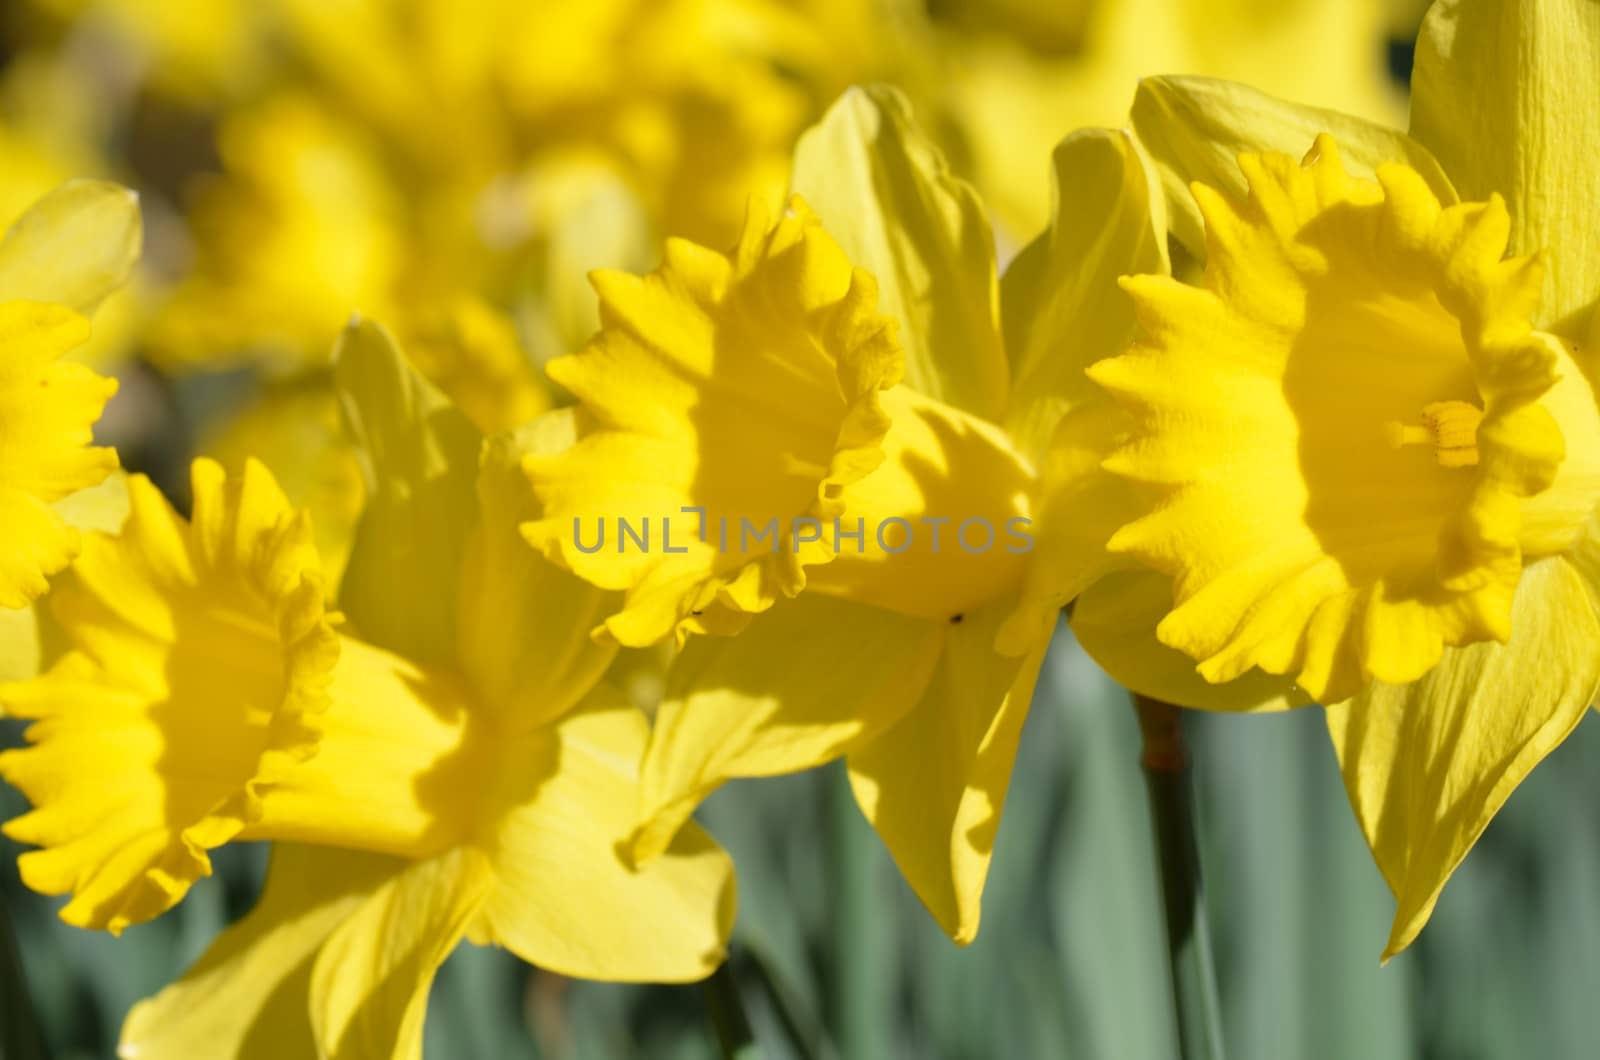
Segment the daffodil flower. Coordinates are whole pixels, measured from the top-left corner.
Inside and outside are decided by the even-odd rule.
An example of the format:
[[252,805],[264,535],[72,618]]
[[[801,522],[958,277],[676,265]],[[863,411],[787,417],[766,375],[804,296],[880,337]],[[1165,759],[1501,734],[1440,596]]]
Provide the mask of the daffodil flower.
[[[1447,879],[1515,787],[1580,722],[1600,685],[1600,587],[1595,513],[1600,496],[1600,422],[1593,387],[1600,254],[1596,254],[1600,109],[1582,88],[1600,77],[1600,9],[1579,0],[1435,3],[1419,37],[1411,135],[1289,104],[1225,83],[1164,79],[1144,84],[1134,110],[1136,131],[1163,167],[1178,236],[1207,263],[1198,288],[1151,276],[1128,281],[1143,327],[1137,345],[1091,370],[1128,416],[1105,466],[1122,481],[1108,558],[1154,569],[1159,575],[1115,573],[1078,600],[1086,643],[1124,682],[1175,702],[1209,706],[1323,700],[1353,807],[1399,904],[1385,957],[1408,946],[1426,922]],[[1168,612],[1156,628],[1163,646],[1139,646],[1127,620],[1154,604]]]
[[[621,593],[621,605],[595,630],[600,640],[640,646],[670,638],[680,643],[644,765],[634,859],[645,864],[676,834],[700,800],[729,777],[787,774],[844,756],[858,801],[915,890],[951,937],[970,942],[1017,741],[1056,613],[1027,612],[1000,652],[996,637],[1018,606],[1032,545],[1002,535],[1033,532],[1037,478],[1034,462],[1074,390],[1090,386],[1052,356],[1064,335],[1108,355],[1129,337],[1131,312],[1100,309],[1121,271],[1164,266],[1164,247],[1150,209],[1153,182],[1127,135],[1095,132],[1069,139],[1057,153],[1060,225],[1020,258],[1001,288],[988,221],[973,190],[952,176],[895,91],[852,90],[799,145],[792,206],[776,219],[754,211],[738,244],[727,254],[675,241],[655,274],[598,274],[602,331],[581,353],[551,362],[550,375],[578,398],[578,441],[565,453],[530,457],[526,467],[545,514],[525,527],[531,543],[590,582]],[[620,529],[652,526],[646,546]],[[761,541],[745,531],[772,527]]]
[[72,647],[45,676],[0,689],[9,712],[32,720],[28,747],[0,755],[0,775],[28,795],[35,808],[5,825],[9,836],[41,846],[18,861],[25,882],[43,893],[72,895],[61,916],[70,923],[116,931],[170,909],[210,867],[210,851],[229,841],[275,840],[277,847],[258,908],[222,936],[184,979],[130,1014],[121,1048],[125,1056],[417,1056],[431,976],[461,938],[500,945],[539,965],[573,976],[670,981],[704,977],[721,961],[734,910],[729,859],[702,833],[690,828],[647,870],[631,872],[613,848],[633,821],[645,716],[600,678],[613,653],[585,635],[606,597],[527,551],[515,527],[532,513],[518,463],[527,450],[563,442],[571,426],[562,416],[489,441],[418,376],[376,324],[353,323],[337,358],[341,393],[373,481],[337,614],[330,610],[307,515],[290,507],[266,468],[253,462],[232,479],[210,460],[193,465],[194,518],[181,519],[145,478],[130,479],[131,514],[120,536],[93,535],[52,605]]
[[949,110],[970,142],[972,177],[993,209],[1024,236],[1037,229],[1050,205],[1039,178],[1050,147],[1068,129],[1125,123],[1129,92],[1142,76],[1161,74],[1225,76],[1291,99],[1340,108],[1374,120],[1403,115],[1404,99],[1388,76],[1386,43],[1395,11],[1381,0],[1294,0],[1274,7],[1270,19],[1250,0],[988,0],[940,5],[948,21],[934,37],[948,69],[932,93]]

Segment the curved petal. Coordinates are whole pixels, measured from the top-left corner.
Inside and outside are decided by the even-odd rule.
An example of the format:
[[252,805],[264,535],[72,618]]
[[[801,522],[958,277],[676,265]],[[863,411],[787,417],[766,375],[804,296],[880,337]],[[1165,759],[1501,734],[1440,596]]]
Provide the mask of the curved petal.
[[1064,411],[1107,399],[1083,372],[1092,363],[1120,352],[1134,334],[1133,304],[1117,284],[1121,275],[1170,272],[1166,244],[1166,209],[1156,177],[1133,137],[1126,131],[1091,129],[1072,133],[1057,146],[1052,156],[1052,217],[1050,229],[1023,250],[1007,269],[1001,285],[1006,341],[1014,383],[1003,422],[1022,450],[1036,457],[1045,447]]
[[510,757],[491,797],[497,804],[496,825],[486,843],[496,879],[481,914],[486,936],[532,963],[564,975],[611,981],[680,982],[704,978],[724,960],[736,908],[732,861],[703,831],[691,824],[680,831],[662,855],[636,871],[624,862],[616,842],[637,821],[640,761],[650,732],[645,716],[618,692],[605,686],[555,724],[518,739],[527,749]]
[[419,661],[434,662],[452,657],[464,542],[477,519],[475,484],[482,438],[473,424],[411,366],[392,338],[377,322],[356,318],[346,328],[335,351],[335,383],[348,422],[359,445],[368,497],[341,586],[339,602],[366,639]]
[[1485,644],[1453,649],[1421,680],[1402,686],[1375,684],[1349,701],[1327,708],[1327,721],[1353,807],[1378,864],[1396,896],[1397,909],[1384,960],[1408,946],[1425,925],[1446,882],[1514,789],[1571,731],[1584,716],[1600,687],[1600,620],[1584,578],[1567,559],[1553,556],[1527,568],[1516,596],[1511,639],[1504,645]]
[[521,468],[523,459],[530,453],[556,454],[569,446],[576,435],[571,409],[547,414],[514,433],[491,438],[485,446],[476,490],[482,518],[468,539],[462,573],[456,652],[461,668],[479,694],[482,706],[526,726],[560,716],[590,690],[616,655],[616,646],[595,642],[589,632],[621,603],[620,594],[597,589],[530,548],[518,529],[522,522],[538,517],[537,501]]
[[123,1060],[177,1060],[188,1057],[225,1056],[236,1060],[268,1060],[317,1055],[310,1017],[312,965],[320,948],[336,930],[353,916],[383,881],[403,869],[404,861],[369,854],[293,844],[276,845],[260,898],[246,917],[222,933],[180,980],[131,1009],[123,1026],[117,1054]]
[[118,384],[80,365],[62,361],[63,355],[82,344],[90,334],[87,320],[64,306],[15,301],[0,303],[0,528],[0,608],[22,608],[46,591],[48,577],[65,567],[79,551],[78,533],[49,505],[76,491],[101,482],[118,464],[114,449],[92,447],[93,427]]
[[969,616],[950,629],[936,669],[916,705],[892,728],[850,753],[848,761],[851,784],[861,808],[890,851],[901,872],[942,928],[959,944],[971,943],[978,932],[982,895],[1018,743],[1049,638],[1042,639],[1023,657],[1003,657],[992,648],[997,628],[1012,604],[1004,599]]
[[1595,84],[1600,83],[1600,7],[1590,0],[1440,0],[1431,6],[1418,38],[1412,86],[1411,134],[1431,149],[1467,199],[1504,195],[1512,214],[1511,251],[1517,254],[1542,253],[1548,265],[1540,323],[1570,339],[1580,338],[1600,291],[1600,221],[1595,212],[1600,199],[1600,109],[1594,105]]
[[[18,610],[0,608],[0,683],[25,680],[36,676],[65,650],[65,636],[54,621],[43,601]],[[112,472],[101,484],[68,495],[51,506],[67,524],[81,530],[95,530],[114,535],[118,533],[129,511],[128,478],[121,470]],[[4,705],[0,702],[0,716],[4,716]]]
[[311,972],[311,1021],[320,1055],[347,1060],[421,1060],[423,1024],[433,975],[464,935],[468,925],[483,903],[493,880],[486,857],[473,847],[463,847],[414,863],[389,876],[338,926],[317,953]]
[[923,394],[982,418],[998,420],[1005,407],[1008,374],[1000,337],[999,300],[994,239],[983,206],[971,187],[951,173],[940,151],[917,126],[906,98],[893,87],[850,88],[797,144],[792,187],[804,197],[851,260],[878,279],[879,306],[884,314],[898,320],[905,353],[905,383]]
[[110,182],[78,179],[67,182],[42,198],[16,220],[0,242],[0,301],[23,300],[61,304],[87,315],[125,283],[138,260],[142,242],[142,225],[137,192]]
[[1141,568],[1110,573],[1078,596],[1073,606],[1071,626],[1080,644],[1102,669],[1129,691],[1183,707],[1232,712],[1257,712],[1283,710],[1308,704],[1311,698],[1290,678],[1252,670],[1226,683],[1214,684],[1201,677],[1193,658],[1160,642],[1155,631],[1173,604],[1171,581],[1167,576]]
[[735,638],[696,638],[675,659],[641,772],[640,826],[630,841],[632,858],[644,862],[661,850],[703,798],[727,779],[799,772],[832,760],[897,721],[922,693],[950,624],[916,619],[833,598],[808,595],[775,607]]
[[1236,160],[1242,153],[1283,152],[1297,157],[1307,152],[1318,134],[1330,133],[1339,144],[1351,175],[1370,179],[1381,163],[1402,163],[1417,171],[1437,198],[1447,205],[1457,200],[1444,169],[1426,149],[1400,131],[1339,112],[1286,102],[1239,83],[1197,77],[1154,77],[1141,82],[1133,104],[1132,121],[1136,135],[1155,162],[1168,198],[1173,235],[1194,255],[1203,256],[1206,250],[1200,211],[1189,189],[1192,182],[1201,182],[1231,197],[1244,197],[1246,180]]

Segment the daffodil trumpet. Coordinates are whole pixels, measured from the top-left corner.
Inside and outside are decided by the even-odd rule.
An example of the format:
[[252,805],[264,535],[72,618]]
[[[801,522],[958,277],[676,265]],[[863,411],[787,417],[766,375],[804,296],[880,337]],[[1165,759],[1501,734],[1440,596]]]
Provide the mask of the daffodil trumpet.
[[1600,117],[1569,86],[1593,81],[1600,26],[1586,2],[1440,1],[1430,9],[1419,36],[1410,135],[1334,112],[1296,106],[1226,82],[1164,77],[1142,83],[1133,111],[1135,131],[1160,170],[1174,233],[1206,267],[1197,287],[1154,276],[1127,280],[1141,319],[1138,341],[1090,370],[1116,404],[1093,421],[1099,462],[1078,464],[1070,488],[1115,499],[1101,521],[1108,559],[1078,598],[1073,617],[1081,640],[1117,678],[1141,691],[1190,706],[1261,710],[1321,700],[1356,816],[1398,904],[1384,958],[1405,949],[1423,928],[1446,882],[1519,782],[1579,724],[1600,688],[1600,591],[1594,578],[1600,450],[1592,345],[1600,283],[1594,244]]

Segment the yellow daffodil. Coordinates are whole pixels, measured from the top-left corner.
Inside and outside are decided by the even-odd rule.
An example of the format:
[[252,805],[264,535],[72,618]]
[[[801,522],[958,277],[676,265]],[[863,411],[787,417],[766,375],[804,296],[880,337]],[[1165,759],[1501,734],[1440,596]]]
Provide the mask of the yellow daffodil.
[[[1143,276],[1128,283],[1143,329],[1137,345],[1091,372],[1123,405],[1120,442],[1104,465],[1122,480],[1108,549],[1172,578],[1157,648],[1139,648],[1126,620],[1156,602],[1150,575],[1117,574],[1078,600],[1090,637],[1118,645],[1101,660],[1133,687],[1194,706],[1323,700],[1353,806],[1399,905],[1385,956],[1408,946],[1426,922],[1445,882],[1513,789],[1582,719],[1600,684],[1600,588],[1595,516],[1600,494],[1600,416],[1596,407],[1592,317],[1600,289],[1595,216],[1600,112],[1581,88],[1600,76],[1600,10],[1586,0],[1443,2],[1430,10],[1419,41],[1410,136],[1347,116],[1294,106],[1229,83],[1164,79],[1144,84],[1134,110],[1136,131],[1161,164],[1178,235],[1207,265],[1199,287]],[[1116,616],[1115,591],[1139,594]],[[1195,696],[1195,671],[1215,688]]]
[[169,0],[153,5],[139,0],[33,0],[34,6],[70,23],[74,32],[103,36],[102,48],[114,39],[159,90],[189,104],[204,105],[239,96],[266,75],[270,51],[263,31],[274,3],[248,0]]
[[595,327],[592,296],[579,289],[584,271],[603,263],[645,266],[662,232],[730,239],[749,195],[777,199],[793,139],[807,113],[804,97],[768,60],[792,32],[789,18],[732,0],[631,0],[570,6],[487,0],[466,11],[438,0],[375,0],[338,4],[282,0],[274,3],[277,44],[292,60],[279,88],[223,116],[219,139],[223,174],[198,188],[190,218],[196,241],[195,265],[156,327],[154,346],[163,363],[182,367],[242,356],[295,367],[324,365],[328,338],[353,309],[394,322],[409,351],[431,346],[430,374],[442,384],[462,373],[457,345],[439,339],[458,328],[458,305],[473,298],[519,326],[517,361],[502,367],[503,387],[543,396],[533,360],[578,346]]
[[683,647],[672,667],[643,770],[641,820],[630,851],[643,864],[664,847],[703,797],[729,777],[786,774],[844,756],[858,801],[918,894],[952,938],[971,941],[1014,752],[1055,615],[1027,611],[997,651],[997,635],[1018,608],[1031,555],[1037,477],[1033,461],[1082,379],[1059,370],[1053,343],[1070,333],[1105,356],[1124,340],[1131,323],[1095,323],[1118,273],[1166,260],[1150,211],[1152,182],[1127,135],[1094,131],[1067,141],[1057,154],[1062,226],[1019,259],[1001,294],[988,221],[972,189],[952,176],[895,91],[851,91],[800,141],[792,205],[774,220],[755,210],[738,244],[726,254],[684,242],[669,243],[662,268],[645,277],[599,273],[602,331],[581,353],[551,362],[550,375],[577,397],[580,431],[572,449],[526,462],[545,516],[525,527],[531,543],[587,580],[623,595],[596,634],[632,646],[674,637]]
[[517,523],[534,513],[518,466],[525,453],[570,439],[571,418],[558,416],[488,442],[410,367],[380,328],[359,322],[347,331],[338,358],[339,386],[367,463],[370,496],[336,614],[330,610],[307,513],[292,509],[265,467],[251,462],[233,479],[208,460],[193,465],[194,518],[184,521],[142,476],[130,480],[131,513],[120,536],[95,535],[51,603],[72,647],[44,677],[0,689],[9,712],[31,720],[29,747],[0,755],[0,774],[30,797],[35,809],[5,825],[8,835],[41,846],[18,863],[30,887],[73,896],[61,914],[70,923],[116,931],[170,909],[210,867],[209,851],[232,840],[278,842],[259,907],[222,936],[182,981],[133,1011],[123,1032],[123,1056],[418,1056],[432,974],[461,939],[499,945],[561,974],[609,979],[682,980],[704,977],[721,961],[734,910],[729,860],[703,833],[690,828],[647,870],[632,872],[614,848],[633,820],[647,726],[643,715],[600,678],[612,653],[586,636],[607,597],[535,557],[518,538]]
[[75,492],[99,484],[118,465],[114,450],[92,446],[92,429],[117,384],[63,357],[87,340],[91,329],[86,315],[125,279],[139,250],[139,220],[135,196],[114,185],[85,181],[66,184],[24,213],[0,241],[0,527],[0,609],[20,609],[45,592],[48,577],[69,564],[79,548],[78,533],[52,505]]
[[1379,121],[1400,116],[1405,101],[1387,76],[1387,39],[1392,6],[1379,0],[1298,0],[1275,6],[1268,18],[1253,0],[1080,0],[1066,3],[1008,0],[1004,3],[949,4],[949,25],[939,35],[950,71],[937,93],[970,143],[973,180],[1018,235],[1036,232],[1049,206],[1039,178],[1046,170],[1046,150],[1069,130],[1086,126],[1123,124],[1138,78],[1158,74],[1223,75],[1308,104],[1336,107]]

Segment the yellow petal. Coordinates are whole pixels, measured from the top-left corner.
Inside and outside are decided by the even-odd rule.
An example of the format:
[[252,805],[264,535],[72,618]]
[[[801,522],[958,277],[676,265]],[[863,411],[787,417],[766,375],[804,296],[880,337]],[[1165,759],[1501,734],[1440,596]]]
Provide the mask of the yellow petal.
[[1076,598],[1071,617],[1072,629],[1082,647],[1105,672],[1130,691],[1183,707],[1222,711],[1255,712],[1276,711],[1309,704],[1311,698],[1295,685],[1293,677],[1268,674],[1255,668],[1230,681],[1216,685],[1201,676],[1193,658],[1159,641],[1155,630],[1172,605],[1171,579],[1154,571],[1132,569],[1106,575]]
[[1001,628],[999,650],[1021,656],[1055,627],[1061,609],[1096,578],[1127,561],[1107,553],[1105,545],[1117,528],[1139,513],[1130,486],[1101,468],[1102,461],[1125,439],[1132,422],[1103,389],[1090,382],[1085,368],[1125,347],[1134,334],[1133,302],[1119,287],[1120,276],[1130,272],[1168,272],[1164,206],[1152,172],[1136,142],[1125,132],[1086,130],[1069,136],[1054,151],[1054,213],[1051,228],[1014,260],[1004,279],[1007,335],[1017,384],[1006,421],[1008,432],[1040,462],[1040,503],[1031,531],[1034,541],[1017,609]]
[[[854,268],[799,200],[771,227],[755,212],[731,257],[680,241],[668,242],[666,264],[646,278],[597,273],[603,329],[583,352],[551,362],[549,374],[582,402],[584,430],[576,445],[559,457],[530,457],[527,467],[545,514],[525,529],[535,546],[594,585],[628,590],[627,605],[605,628],[621,643],[635,647],[691,632],[732,632],[783,596],[793,596],[805,583],[804,567],[827,562],[834,553],[815,540],[801,548],[790,521],[807,516],[826,526],[842,511],[837,492],[877,467],[889,422],[879,396],[899,379],[903,359],[889,320],[876,311],[875,285],[868,273]],[[776,523],[772,545],[718,549],[714,530],[718,518],[762,528]],[[627,548],[618,524],[623,519],[654,524],[655,545]],[[612,544],[592,550],[585,542],[607,527],[616,533]]]
[[457,629],[457,659],[487,708],[525,725],[559,717],[593,687],[616,654],[615,646],[595,642],[589,632],[622,603],[618,594],[595,588],[528,547],[517,528],[538,514],[537,502],[520,467],[527,454],[556,454],[571,445],[576,431],[570,409],[546,414],[512,435],[495,437],[486,444],[477,488],[481,520],[467,541]]
[[119,930],[167,910],[211,867],[207,851],[234,837],[259,810],[265,775],[309,753],[338,643],[323,612],[323,596],[306,519],[291,511],[268,472],[254,464],[232,482],[212,463],[197,460],[193,472],[194,520],[185,524],[145,478],[131,478],[129,522],[119,538],[91,535],[69,581],[52,594],[51,607],[74,647],[43,677],[0,689],[9,714],[35,721],[25,734],[32,746],[0,755],[0,774],[27,795],[35,809],[5,824],[6,835],[45,847],[18,860],[24,882],[43,893],[74,895],[60,915],[71,924]]
[[617,842],[638,819],[639,765],[650,731],[643,715],[614,690],[602,686],[584,704],[553,725],[521,739],[490,800],[497,823],[483,841],[494,868],[494,884],[482,911],[487,936],[533,964],[565,975],[614,981],[678,982],[704,978],[724,960],[736,908],[732,864],[727,855],[693,823],[678,832],[664,854],[636,871],[622,861]]
[[1160,626],[1161,640],[1196,657],[1207,680],[1228,681],[1254,667],[1297,676],[1303,688],[1324,701],[1347,697],[1372,678],[1399,683],[1421,676],[1446,646],[1506,637],[1522,554],[1566,547],[1600,494],[1594,455],[1577,451],[1563,464],[1565,431],[1575,445],[1594,435],[1594,404],[1550,390],[1571,360],[1554,337],[1531,330],[1527,317],[1538,297],[1538,263],[1503,259],[1507,221],[1502,202],[1442,207],[1414,170],[1384,166],[1376,183],[1349,177],[1331,140],[1321,136],[1303,166],[1282,155],[1242,156],[1251,197],[1237,202],[1200,187],[1210,242],[1204,285],[1198,290],[1159,276],[1129,281],[1146,337],[1125,355],[1095,365],[1091,375],[1123,400],[1136,422],[1132,438],[1105,466],[1142,487],[1150,514],[1120,529],[1109,546],[1174,577],[1175,608]]
[[105,181],[71,180],[42,198],[15,222],[0,241],[0,301],[24,300],[62,304],[88,316],[102,301],[125,283],[141,253],[142,227],[137,192]]
[[[0,683],[22,680],[36,676],[67,649],[65,638],[42,601],[18,610],[0,608]],[[128,513],[127,476],[119,470],[111,472],[101,484],[67,495],[51,507],[67,524],[79,530],[96,530],[111,534],[118,533]]]
[[1062,417],[1040,472],[1041,507],[1029,532],[1033,542],[1016,607],[1000,628],[995,647],[1006,655],[1023,655],[1055,628],[1061,610],[1096,581],[1119,569],[1136,565],[1125,556],[1109,552],[1107,545],[1119,528],[1140,515],[1142,509],[1133,486],[1102,468],[1105,458],[1126,441],[1132,425],[1127,415],[1102,392],[1098,400],[1088,397]]
[[530,355],[522,346],[512,320],[477,297],[461,297],[449,303],[436,315],[424,314],[409,336],[408,351],[412,363],[485,433],[507,430],[526,422],[551,405],[550,396]]
[[1048,640],[1036,644],[1025,658],[1000,656],[992,647],[998,625],[1012,605],[1004,599],[950,627],[933,676],[917,703],[890,729],[848,754],[850,778],[858,803],[891,852],[901,872],[943,929],[959,944],[971,943],[978,931],[983,890],[1019,739]]
[[921,393],[980,417],[997,421],[1005,408],[1008,375],[1000,338],[999,297],[993,236],[981,203],[971,187],[951,173],[937,147],[918,129],[905,96],[892,87],[850,88],[796,146],[792,187],[810,204],[850,259],[877,277],[881,311],[900,322],[907,384]]
[[318,950],[339,927],[350,919],[383,881],[402,870],[404,862],[376,855],[281,843],[275,847],[260,898],[246,917],[223,932],[180,980],[129,1010],[117,1053],[124,1060],[176,1060],[187,1057],[224,1056],[239,1060],[269,1060],[318,1055],[311,1024],[311,971]]
[[477,518],[475,486],[482,437],[475,427],[408,363],[390,335],[373,320],[356,319],[346,328],[335,351],[335,385],[362,459],[368,502],[360,522],[340,592],[340,605],[369,641],[424,663],[449,658],[454,649],[461,556],[466,539]]
[[674,662],[642,769],[639,820],[643,822],[631,841],[633,858],[642,863],[659,853],[702,799],[727,779],[798,772],[832,760],[892,724],[917,700],[938,656],[949,624],[905,617],[850,602],[809,595],[774,607],[736,638],[698,638],[689,642]]
[[365,501],[365,484],[355,450],[342,422],[338,401],[326,375],[273,381],[249,404],[228,416],[198,442],[200,454],[216,460],[231,473],[239,473],[251,458],[270,466],[292,504],[309,510],[329,592],[337,592]]
[[1548,265],[1539,324],[1566,337],[1580,338],[1600,290],[1600,257],[1593,245],[1595,203],[1600,202],[1600,173],[1593,161],[1600,149],[1600,111],[1594,106],[1593,87],[1600,72],[1600,10],[1588,0],[1442,0],[1431,6],[1418,37],[1413,81],[1412,135],[1431,149],[1465,197],[1482,199],[1497,193],[1508,199],[1512,220],[1510,248],[1516,255],[1542,252]]
[[113,449],[91,447],[92,429],[117,384],[79,365],[61,362],[62,355],[88,339],[88,321],[65,307],[27,302],[0,302],[0,526],[4,526],[4,540],[0,544],[0,608],[22,608],[45,591],[48,577],[68,565],[79,548],[78,534],[49,505],[71,493],[101,482],[118,464]]
[[480,851],[467,847],[411,864],[385,879],[330,936],[317,953],[310,977],[311,1020],[320,1055],[347,1060],[421,1060],[423,1024],[433,975],[463,936],[468,924],[480,909],[492,883],[487,860]]
[[1320,133],[1332,134],[1347,159],[1350,174],[1370,178],[1382,163],[1403,163],[1416,171],[1439,200],[1448,205],[1457,200],[1446,173],[1425,148],[1398,130],[1336,111],[1290,103],[1235,82],[1189,77],[1153,77],[1140,82],[1131,117],[1138,138],[1155,162],[1170,206],[1173,235],[1195,255],[1206,250],[1202,217],[1188,186],[1198,181],[1237,199],[1245,196],[1246,180],[1236,161],[1243,153],[1282,152],[1299,156]]
[[1600,686],[1600,624],[1584,579],[1566,558],[1552,557],[1530,565],[1518,590],[1510,641],[1449,650],[1434,670],[1410,686],[1376,684],[1351,700],[1328,708],[1328,722],[1353,808],[1397,901],[1395,920],[1384,953],[1385,960],[1410,944],[1426,923],[1447,880],[1515,788],[1581,721]]
[[834,553],[831,561],[814,569],[806,588],[912,616],[945,622],[1012,590],[1028,567],[1036,474],[1005,433],[991,423],[925,397],[903,385],[884,393],[882,404],[892,424],[882,443],[884,462],[876,470],[837,491],[843,514],[817,532],[820,545]]
[[1007,269],[1003,283],[1006,340],[1015,384],[1003,423],[1025,453],[1035,457],[1045,449],[1060,418],[1069,409],[1105,399],[1083,373],[1090,364],[1119,352],[1133,336],[1133,304],[1116,284],[1123,274],[1168,272],[1164,202],[1154,173],[1128,132],[1092,129],[1072,133],[1057,146],[1052,157],[1052,219],[1049,229],[1020,253]]
[[259,105],[226,111],[216,135],[224,176],[201,186],[186,219],[195,241],[193,269],[164,302],[148,336],[153,357],[173,369],[258,357],[291,369],[326,366],[330,342],[353,310],[387,319],[399,308],[394,291],[406,257],[402,234],[407,212],[368,133],[330,113],[329,106],[302,91],[278,93]]

